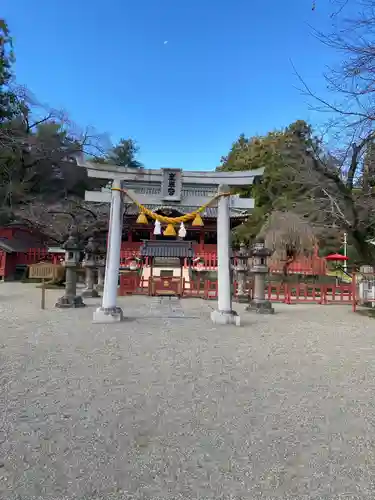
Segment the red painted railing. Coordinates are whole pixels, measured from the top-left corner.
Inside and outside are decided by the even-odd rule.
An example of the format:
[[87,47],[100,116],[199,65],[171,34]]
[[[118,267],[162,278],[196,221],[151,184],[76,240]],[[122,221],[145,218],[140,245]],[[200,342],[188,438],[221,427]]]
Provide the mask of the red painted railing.
[[[324,305],[331,304],[352,304],[354,311],[356,306],[356,287],[355,278],[351,284],[333,285],[320,285],[300,284],[296,285],[273,283],[268,284],[265,289],[265,297],[272,302],[276,302],[288,304],[303,303],[311,303]],[[201,297],[207,299],[217,299],[218,290],[217,281],[207,280],[194,280],[189,282],[189,287],[184,287],[184,296],[189,297]],[[237,284],[234,282],[234,298],[237,294]],[[250,284],[249,292],[251,298],[253,289]]]
[[[284,284],[277,283],[275,284],[269,283],[266,287],[265,294],[265,298],[270,301],[273,302],[286,302],[287,292]],[[253,290],[251,287],[251,292],[252,294]]]
[[335,303],[340,304],[350,302],[355,302],[356,296],[356,282],[348,284],[334,285],[325,285],[323,292],[323,299],[325,304],[330,303]]
[[[322,305],[335,304],[351,304],[354,312],[356,309],[356,279],[353,274],[352,283],[348,284],[332,285],[328,285],[276,283],[270,283],[266,285],[265,292],[265,298],[274,303],[297,304],[318,304]],[[208,300],[216,300],[218,296],[218,285],[217,280],[207,280],[199,279],[187,281],[182,277],[183,283],[183,297],[189,297],[202,298]],[[149,283],[148,279],[141,278],[135,273],[133,274],[121,274],[118,295],[124,295],[133,294],[150,295]],[[250,299],[253,294],[253,283],[249,282],[246,287]],[[235,282],[233,288],[235,300],[237,293],[237,283]]]
[[285,298],[284,302],[288,304],[303,303],[312,303],[325,305],[330,304],[352,304],[353,310],[354,312],[356,309],[356,281],[354,276],[351,284],[329,285],[317,285],[303,284],[293,285],[289,284],[285,285]]

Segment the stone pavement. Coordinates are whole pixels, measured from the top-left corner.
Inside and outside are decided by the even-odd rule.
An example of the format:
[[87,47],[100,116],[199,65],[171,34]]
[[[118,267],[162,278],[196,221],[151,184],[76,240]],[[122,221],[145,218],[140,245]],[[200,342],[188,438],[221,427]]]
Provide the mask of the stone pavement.
[[95,325],[91,323],[93,308],[99,304],[98,299],[87,299],[88,308],[75,310],[57,310],[52,307],[60,292],[47,290],[47,310],[40,311],[40,291],[32,285],[0,284],[0,498],[9,500],[106,499],[200,499],[300,499],[374,499],[375,495],[374,425],[375,355],[374,320],[354,315],[348,306],[276,306],[275,316],[242,315],[244,327],[216,327],[210,323],[209,314],[215,304],[194,299],[185,300],[132,297],[119,300],[129,320],[117,325]]

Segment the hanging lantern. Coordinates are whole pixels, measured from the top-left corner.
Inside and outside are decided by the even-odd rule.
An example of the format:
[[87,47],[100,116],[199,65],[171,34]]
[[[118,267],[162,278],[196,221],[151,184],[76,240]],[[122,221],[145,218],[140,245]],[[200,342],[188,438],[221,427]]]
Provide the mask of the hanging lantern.
[[199,213],[197,213],[192,223],[192,226],[204,226],[203,220],[202,219]]
[[185,238],[186,236],[186,229],[183,222],[181,222],[180,227],[178,232],[178,236],[181,238]]
[[153,234],[156,235],[160,235],[162,234],[161,229],[161,225],[160,221],[156,220],[155,219],[154,230]]
[[176,236],[176,232],[174,228],[173,224],[168,224],[165,230],[164,231],[164,236]]
[[142,212],[140,212],[136,221],[137,224],[148,224],[148,221],[146,215]]

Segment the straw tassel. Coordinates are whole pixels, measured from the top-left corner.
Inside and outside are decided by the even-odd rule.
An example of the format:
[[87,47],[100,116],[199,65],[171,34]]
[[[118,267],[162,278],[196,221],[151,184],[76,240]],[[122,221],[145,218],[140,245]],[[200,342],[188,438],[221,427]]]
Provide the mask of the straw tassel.
[[148,220],[146,216],[143,212],[140,212],[136,221],[137,224],[148,224]]
[[197,213],[192,223],[192,226],[204,226],[203,220],[202,219],[199,213]]
[[174,227],[173,224],[168,224],[166,228],[163,233],[165,237],[166,236],[176,236],[176,232]]

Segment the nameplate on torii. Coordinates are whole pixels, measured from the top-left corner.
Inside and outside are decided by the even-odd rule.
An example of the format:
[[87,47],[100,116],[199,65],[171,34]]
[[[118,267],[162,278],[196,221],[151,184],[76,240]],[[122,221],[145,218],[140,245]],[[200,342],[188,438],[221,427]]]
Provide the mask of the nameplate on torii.
[[182,170],[178,169],[163,169],[162,177],[161,190],[162,199],[165,201],[181,201],[182,181]]

